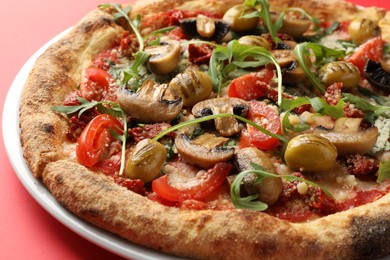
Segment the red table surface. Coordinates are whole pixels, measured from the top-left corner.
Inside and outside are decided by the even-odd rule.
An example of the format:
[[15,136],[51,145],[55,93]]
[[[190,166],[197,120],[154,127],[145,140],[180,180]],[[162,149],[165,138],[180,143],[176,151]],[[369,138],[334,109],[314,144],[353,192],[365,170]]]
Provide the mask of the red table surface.
[[[107,259],[121,259],[121,258],[99,247],[79,236],[61,224],[44,210],[29,194],[18,179],[9,161],[3,144],[0,148],[0,162],[1,166],[0,181],[0,259]],[[87,13],[98,5],[110,1],[82,0],[70,0],[63,2],[47,0],[21,1],[3,1],[0,10],[1,45],[0,52],[0,72],[2,84],[0,91],[0,101],[3,105],[8,90],[17,73],[30,56],[44,44],[59,33],[71,26]],[[349,0],[363,6],[378,6],[390,9],[390,1],[385,0]],[[120,0],[119,3],[125,3],[127,0]]]

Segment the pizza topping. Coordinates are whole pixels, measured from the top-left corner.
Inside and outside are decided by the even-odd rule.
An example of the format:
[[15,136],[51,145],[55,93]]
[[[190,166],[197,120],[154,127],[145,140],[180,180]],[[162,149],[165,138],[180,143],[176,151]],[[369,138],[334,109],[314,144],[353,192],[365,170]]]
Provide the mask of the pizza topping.
[[234,148],[222,146],[226,143],[227,139],[228,138],[218,137],[212,134],[206,134],[201,135],[195,139],[192,140],[187,136],[183,134],[179,134],[175,139],[175,146],[179,153],[181,157],[191,164],[196,165],[207,170],[219,162],[226,162],[233,157],[234,153]]
[[160,143],[152,139],[144,139],[136,144],[136,145],[131,152],[129,158],[126,163],[125,172],[126,176],[132,179],[140,179],[146,183],[150,182],[156,178],[162,169],[163,165],[164,165],[167,153],[165,147]]
[[110,74],[106,71],[102,69],[95,67],[91,67],[84,70],[82,80],[80,86],[80,95],[84,98],[89,101],[95,100],[96,101],[100,101],[104,99],[107,100],[111,99],[111,100],[115,99],[114,93],[109,93],[115,91],[110,91],[110,85],[114,85],[114,80]]
[[377,22],[369,19],[362,18],[359,18],[352,20],[348,27],[348,32],[351,36],[352,37],[352,41],[358,45],[362,44],[363,43],[369,39],[374,37],[378,35],[379,31],[378,24]]
[[201,71],[197,70],[192,70],[190,69],[183,73],[177,75],[170,81],[169,86],[168,92],[172,93],[175,96],[179,96],[183,98],[183,107],[191,107],[195,105],[195,104],[208,98],[212,92],[212,82],[209,76],[205,73]]
[[385,91],[390,92],[390,73],[386,70],[384,69],[387,68],[383,66],[381,62],[377,62],[370,60],[369,59],[364,69],[364,75],[367,80],[374,86]]
[[214,19],[207,17],[203,15],[199,15],[195,18],[189,18],[180,20],[180,25],[183,31],[187,37],[192,38],[198,39],[202,39],[219,42],[226,36],[230,29],[230,25],[224,21],[219,19]]
[[[244,187],[246,192],[250,195],[258,194],[258,199],[266,204],[271,205],[275,203],[278,199],[281,193],[283,188],[283,184],[281,178],[277,178],[268,176],[263,179],[260,183],[256,182],[256,176],[253,174],[249,174],[244,177],[243,182]],[[247,147],[239,150],[236,154],[236,159],[235,159],[238,170],[243,171],[250,170],[254,169],[251,164],[256,164],[261,167],[266,171],[271,173],[275,173],[273,164],[266,154],[258,149],[253,147]]]
[[148,67],[151,72],[158,74],[165,74],[169,73],[175,69],[179,63],[181,50],[179,42],[171,40],[172,41],[166,41],[161,43],[157,46],[149,46],[145,48],[145,52],[150,55],[148,63]]
[[319,77],[322,82],[325,86],[329,86],[335,83],[342,83],[342,86],[347,88],[356,87],[359,85],[361,78],[359,70],[355,65],[349,62],[343,61],[337,61],[335,62],[327,63],[320,69],[319,73]]
[[299,37],[303,35],[309,28],[312,24],[312,21],[305,16],[302,16],[300,12],[293,9],[290,9],[286,12],[284,12],[283,21],[283,23],[279,30],[279,33],[285,33],[290,35],[295,38],[295,37]]
[[[304,172],[320,172],[328,170],[333,167],[336,162],[337,154],[337,150],[335,146],[327,139],[317,135],[311,134],[303,134],[297,136],[290,140],[287,146],[285,153],[285,160],[288,166],[293,170]],[[321,163],[318,163],[317,158],[321,158]]]
[[266,38],[258,35],[244,35],[238,39],[238,41],[241,45],[250,46],[259,46],[265,48],[265,49],[270,50],[271,47],[270,44]]
[[258,17],[250,17],[248,18],[244,15],[248,15],[256,11],[256,9],[247,5],[236,5],[228,10],[223,16],[223,20],[229,23],[233,31],[242,32],[249,31],[253,29],[258,25],[259,21]]
[[[157,179],[152,182],[152,190],[157,193],[161,197],[170,201],[176,201],[181,202],[190,199],[200,199],[210,194],[211,193],[224,183],[226,177],[232,169],[232,165],[227,163],[217,163],[214,167],[206,171],[202,170],[194,174],[191,173],[173,169],[173,172],[167,174]],[[172,174],[181,176],[180,183],[176,182],[171,184],[168,177]],[[176,177],[171,179],[180,179]],[[187,176],[184,174],[187,173]]]
[[[201,117],[210,115],[221,114],[233,114],[241,116],[245,116],[249,110],[249,106],[246,101],[236,98],[216,98],[212,99],[209,99],[198,103],[193,107],[192,112],[195,117]],[[238,123],[236,119],[232,117],[224,117],[220,118],[215,118],[215,126],[217,130],[222,136],[226,136],[228,137],[236,134],[241,131],[239,127]]]
[[76,151],[77,157],[80,163],[86,166],[90,167],[94,165],[101,160],[110,156],[110,145],[115,139],[108,129],[111,129],[121,135],[122,123],[118,121],[115,117],[105,114],[101,114],[92,119],[83,131],[80,136],[77,142]]
[[148,79],[136,93],[124,87],[119,88],[117,94],[119,104],[126,114],[139,121],[139,122],[152,123],[170,121],[177,117],[181,110],[183,103],[182,99],[179,97],[175,97],[175,99],[167,100],[163,98],[166,91],[169,86],[165,83],[160,85]]

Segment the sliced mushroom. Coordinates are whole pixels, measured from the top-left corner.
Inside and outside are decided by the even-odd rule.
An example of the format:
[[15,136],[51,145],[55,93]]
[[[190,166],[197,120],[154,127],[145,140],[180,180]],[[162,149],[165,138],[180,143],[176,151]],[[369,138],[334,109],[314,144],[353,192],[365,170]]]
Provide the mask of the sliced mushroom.
[[[195,117],[201,117],[216,114],[221,114],[226,113],[233,114],[241,116],[246,116],[249,110],[249,104],[245,101],[241,99],[237,98],[232,98],[225,97],[221,98],[217,98],[205,100],[198,103],[193,107],[192,112]],[[229,137],[241,132],[237,120],[233,117],[222,117],[215,119],[215,126],[218,132],[223,136]]]
[[334,129],[330,130],[319,129],[315,129],[314,133],[319,135],[327,139],[337,147],[338,155],[353,154],[359,153],[360,154],[365,154],[372,150],[372,149],[376,143],[378,136],[378,129],[375,127],[371,127],[367,129],[361,129],[360,127],[356,127],[358,123],[356,120],[361,120],[363,119],[347,118],[341,118],[336,121]]
[[123,87],[118,89],[117,95],[118,103],[125,112],[128,115],[138,121],[146,123],[151,123],[169,121],[175,119],[180,112],[184,102],[179,98],[168,100],[162,98],[168,86],[167,84],[160,85],[148,79],[142,86],[138,92],[131,91]]
[[303,82],[306,78],[306,74],[302,68],[298,63],[294,61],[291,65],[282,69],[283,82],[286,83],[298,83]]
[[[265,177],[260,183],[256,183],[256,176],[253,174],[249,174],[244,177],[243,181],[244,187],[246,191],[249,195],[255,194],[259,194],[259,200],[269,205],[274,204],[278,199],[283,189],[283,183],[281,178],[273,177]],[[248,148],[241,149],[237,152],[235,161],[237,168],[241,171],[249,170],[253,169],[251,162],[260,166],[266,171],[271,173],[275,173],[273,164],[266,154],[258,149],[253,147],[246,147]]]
[[364,75],[368,82],[372,84],[373,86],[383,90],[383,91],[390,92],[390,73],[386,70],[389,69],[387,63],[384,67],[384,62],[381,63],[370,60],[369,60],[366,65],[364,69]]
[[[191,38],[195,38],[206,39],[212,41],[220,42],[230,30],[230,25],[222,20],[208,18],[206,21],[206,18],[202,16],[195,18],[188,18],[180,20],[180,25],[185,34],[186,35]],[[213,22],[214,26],[210,24]]]
[[167,74],[173,71],[177,66],[180,60],[181,49],[179,41],[166,41],[157,46],[150,46],[145,48],[145,52],[151,55],[148,62],[148,67],[151,72],[158,74]]
[[275,50],[271,51],[271,53],[274,57],[278,63],[282,68],[290,66],[292,63],[296,62],[296,60],[293,50],[286,49],[284,50]]
[[196,139],[192,140],[185,134],[179,134],[175,139],[175,146],[179,153],[181,157],[191,164],[196,165],[202,168],[207,169],[213,167],[216,163],[228,161],[234,154],[234,148],[230,147],[224,147],[223,144],[229,139],[221,137],[218,137],[212,134],[204,134]]

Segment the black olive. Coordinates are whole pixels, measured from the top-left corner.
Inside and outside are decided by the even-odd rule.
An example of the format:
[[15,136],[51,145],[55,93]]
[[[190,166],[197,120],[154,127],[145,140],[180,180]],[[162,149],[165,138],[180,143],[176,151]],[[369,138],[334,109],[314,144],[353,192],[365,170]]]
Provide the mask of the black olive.
[[364,75],[368,82],[370,83],[374,86],[387,92],[390,92],[390,73],[384,70],[380,63],[372,60],[368,60],[364,69]]

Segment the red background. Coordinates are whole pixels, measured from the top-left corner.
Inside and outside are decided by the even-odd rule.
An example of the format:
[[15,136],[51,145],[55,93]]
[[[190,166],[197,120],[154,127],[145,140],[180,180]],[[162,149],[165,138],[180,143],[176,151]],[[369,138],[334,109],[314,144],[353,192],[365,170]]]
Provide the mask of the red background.
[[[61,224],[44,210],[29,194],[24,188],[18,179],[7,157],[3,143],[0,147],[0,161],[1,165],[0,178],[0,259],[108,259],[122,259],[80,237]],[[63,1],[41,0],[20,0],[18,1],[2,1],[0,11],[0,30],[1,34],[0,63],[0,77],[1,81],[0,96],[0,101],[2,108],[8,90],[18,71],[32,54],[53,37],[71,26],[87,13],[98,5],[110,1],[86,0],[71,0]],[[353,2],[365,6],[380,6],[390,9],[390,1],[384,0],[349,0]],[[115,1],[124,4],[126,0],[119,0]]]

